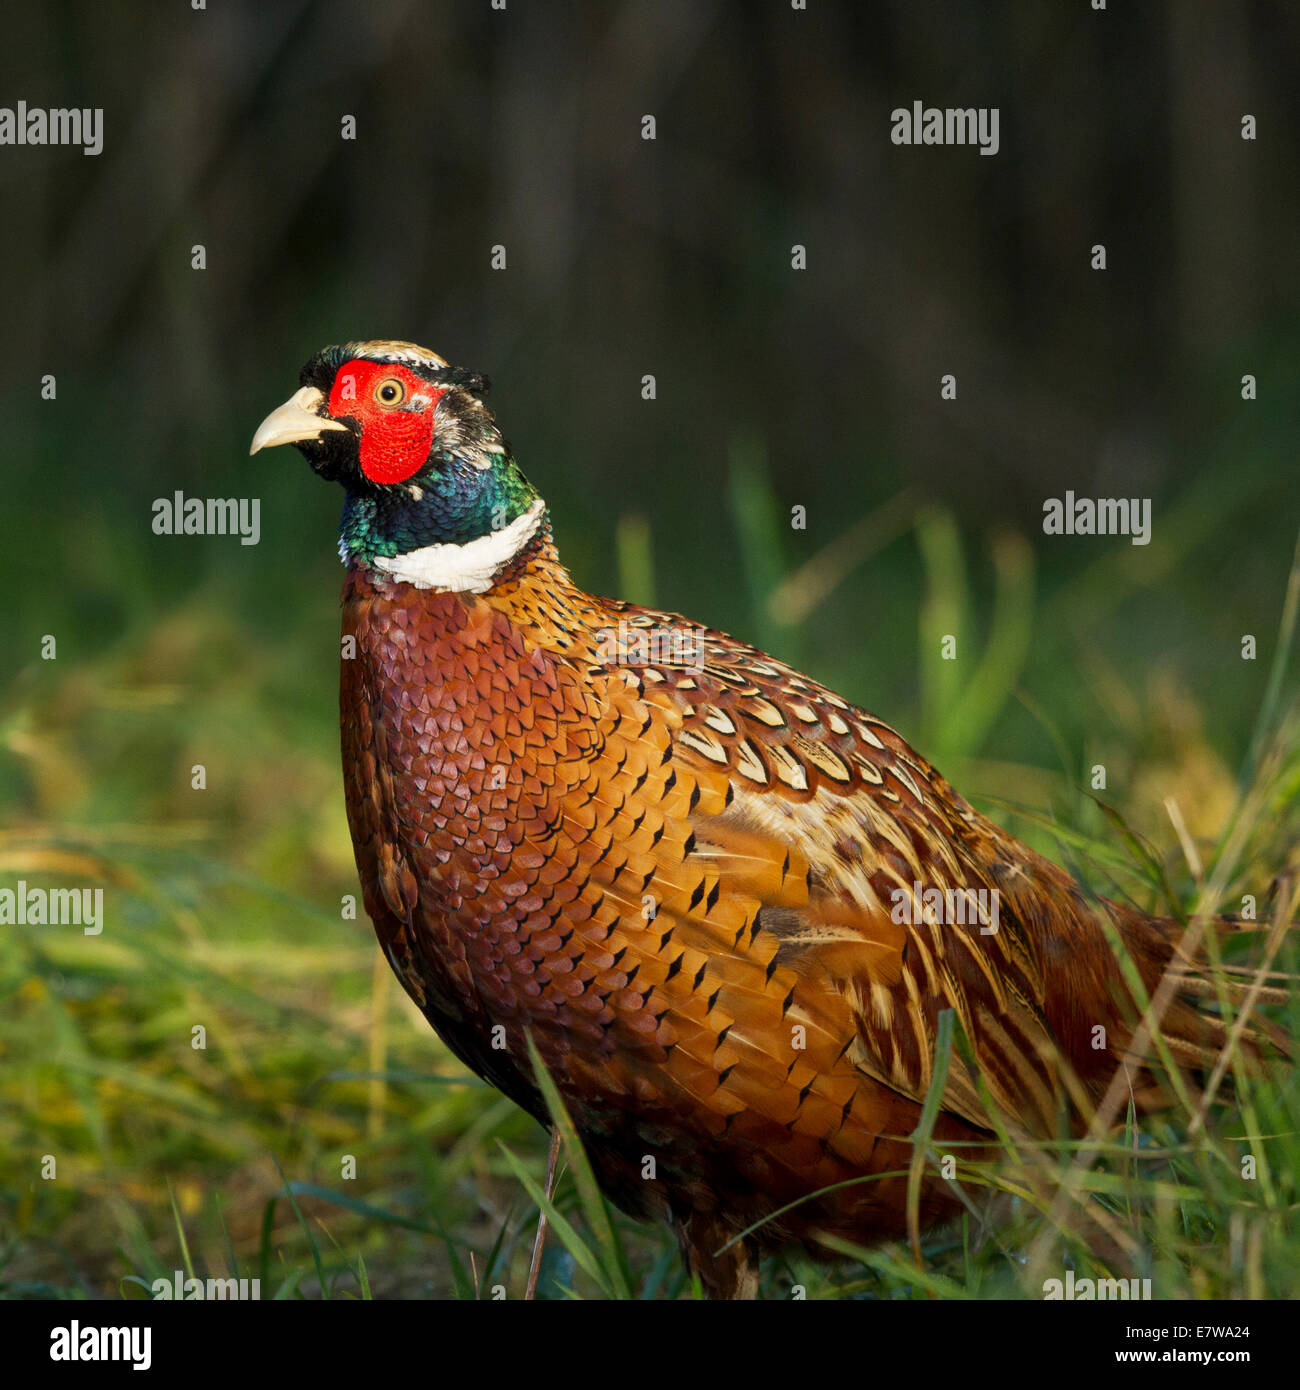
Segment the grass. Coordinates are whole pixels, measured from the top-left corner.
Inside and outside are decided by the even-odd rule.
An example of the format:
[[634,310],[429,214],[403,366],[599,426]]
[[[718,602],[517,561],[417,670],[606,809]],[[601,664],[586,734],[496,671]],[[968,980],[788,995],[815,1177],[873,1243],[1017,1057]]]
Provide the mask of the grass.
[[[0,708],[0,881],[104,886],[107,926],[97,938],[55,927],[0,929],[0,1293],[8,1297],[145,1297],[155,1278],[257,1277],[263,1298],[519,1297],[540,1206],[553,1226],[538,1291],[543,1298],[692,1298],[670,1235],[624,1219],[599,1195],[576,1134],[564,1127],[564,1167],[552,1201],[542,1195],[547,1140],[536,1124],[452,1060],[393,983],[360,913],[336,765],[328,603],[293,602],[273,629],[233,618],[249,597],[212,582],[126,626],[117,640],[19,673]],[[1243,680],[1238,724],[1211,737],[1176,663],[1141,679],[1092,643],[1061,649],[1098,593],[1111,613],[1201,561],[1195,547],[1137,557],[1115,549],[1045,595],[1027,542],[1007,532],[972,556],[952,518],[901,494],[801,561],[753,440],[733,445],[733,515],[756,637],[891,718],[982,806],[1098,890],[1185,917],[1254,895],[1266,918],[1268,877],[1287,866],[1300,804],[1300,725],[1291,670],[1300,568],[1274,605],[1281,622],[1261,695],[1251,703]],[[764,1297],[1039,1298],[1044,1278],[1131,1273],[1152,1280],[1154,1297],[1300,1297],[1300,1087],[1287,1067],[1267,1078],[1237,1077],[1236,1097],[1202,1116],[1185,1097],[1154,1121],[1128,1117],[1084,1140],[1029,1146],[1007,1139],[995,1164],[954,1157],[967,1214],[954,1229],[869,1251],[841,1244],[839,1264],[796,1254],[764,1264]],[[867,697],[854,651],[815,660],[832,630],[845,631],[845,596],[887,583],[905,536],[914,543],[918,600],[870,639],[876,654],[916,651],[917,686],[901,711]],[[656,536],[645,518],[628,517],[617,531],[619,565],[634,597],[654,602]],[[910,1178],[941,1161],[922,1118]],[[1298,969],[1295,939],[1276,932],[1274,969]],[[947,1023],[936,1075],[965,1040]],[[947,635],[956,638],[957,662],[939,656]],[[1227,764],[1232,748],[1246,750],[1239,776]],[[1104,791],[1090,783],[1097,764],[1110,775]],[[1300,1035],[1294,998],[1282,1021]]]

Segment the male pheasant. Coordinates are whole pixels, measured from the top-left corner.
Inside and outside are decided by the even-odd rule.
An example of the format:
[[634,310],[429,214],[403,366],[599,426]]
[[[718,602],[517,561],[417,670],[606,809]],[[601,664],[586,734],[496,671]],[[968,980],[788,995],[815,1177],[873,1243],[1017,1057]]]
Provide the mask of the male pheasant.
[[[394,972],[443,1040],[464,1063],[547,1124],[526,1044],[530,1032],[574,1119],[604,1191],[629,1213],[672,1221],[689,1264],[713,1296],[752,1296],[761,1251],[826,1231],[862,1243],[902,1234],[911,1137],[930,1086],[939,1014],[952,1009],[973,1051],[979,1078],[953,1053],[933,1138],[978,1156],[998,1124],[1027,1135],[1058,1136],[1127,1064],[1138,1106],[1157,1104],[1162,1091],[1150,1066],[1129,1049],[1138,1011],[1102,927],[1117,930],[1150,995],[1175,957],[1182,984],[1161,1026],[1172,1055],[1193,1073],[1215,1058],[1225,1039],[1216,1014],[1203,1011],[1208,967],[1179,953],[1180,925],[1086,894],[1070,877],[979,814],[884,722],[753,647],[690,620],[583,593],[558,558],[545,505],[523,475],[482,399],[487,382],[408,342],[376,341],[325,348],[302,368],[299,391],[257,429],[251,451],[290,441],[345,492],[341,734],[347,810],[366,907]],[[921,1193],[922,1225],[955,1212],[949,1185],[928,1172]],[[797,1205],[740,1241],[732,1238],[792,1203]]]

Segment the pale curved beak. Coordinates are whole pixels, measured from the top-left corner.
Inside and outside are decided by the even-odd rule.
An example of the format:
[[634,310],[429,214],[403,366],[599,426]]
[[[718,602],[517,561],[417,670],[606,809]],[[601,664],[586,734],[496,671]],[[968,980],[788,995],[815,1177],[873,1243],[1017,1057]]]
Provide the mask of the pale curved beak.
[[259,425],[251,441],[250,456],[265,448],[283,444],[319,439],[322,433],[329,430],[348,430],[348,426],[324,416],[320,412],[325,403],[324,395],[318,388],[304,386],[279,407],[272,411]]

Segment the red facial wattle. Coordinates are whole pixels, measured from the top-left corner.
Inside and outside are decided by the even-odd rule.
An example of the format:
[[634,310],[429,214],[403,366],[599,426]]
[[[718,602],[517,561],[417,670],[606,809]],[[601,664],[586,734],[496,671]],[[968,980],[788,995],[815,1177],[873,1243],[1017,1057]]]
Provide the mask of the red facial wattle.
[[[443,391],[400,365],[355,359],[343,364],[336,373],[329,397],[329,413],[335,418],[353,417],[361,427],[359,454],[364,476],[379,484],[399,483],[413,476],[425,465],[433,442],[436,408]],[[403,395],[395,405],[386,404],[376,393],[390,389],[393,382],[399,383]]]

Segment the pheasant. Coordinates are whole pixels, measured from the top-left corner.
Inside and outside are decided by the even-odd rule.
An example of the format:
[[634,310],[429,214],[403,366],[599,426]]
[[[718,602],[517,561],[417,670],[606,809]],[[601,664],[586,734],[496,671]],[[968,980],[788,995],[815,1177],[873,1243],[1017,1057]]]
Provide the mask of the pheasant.
[[[550,1120],[527,1049],[530,1035],[572,1116],[604,1192],[629,1214],[672,1223],[689,1268],[712,1297],[752,1297],[761,1253],[826,1232],[863,1244],[902,1235],[911,1140],[931,1084],[940,1014],[953,1010],[975,1067],[952,1055],[931,1137],[978,1157],[998,1129],[1049,1138],[1074,1125],[1125,1066],[1139,1109],[1156,1107],[1165,1091],[1133,1039],[1139,1011],[1105,935],[1116,931],[1150,996],[1171,964],[1182,981],[1160,1024],[1164,1043],[1189,1074],[1210,1066],[1225,1042],[1203,958],[1183,958],[1181,924],[1097,897],[977,812],[888,724],[758,649],[686,618],[585,594],[558,559],[545,502],[527,481],[483,400],[488,381],[408,342],[372,341],[326,348],[302,367],[299,390],[259,425],[250,451],[293,442],[318,475],[343,485],[341,743],[348,817],[366,909],[393,971],[453,1054],[546,1125]],[[920,1192],[920,1225],[938,1223],[958,1210],[950,1185],[927,1169]]]

